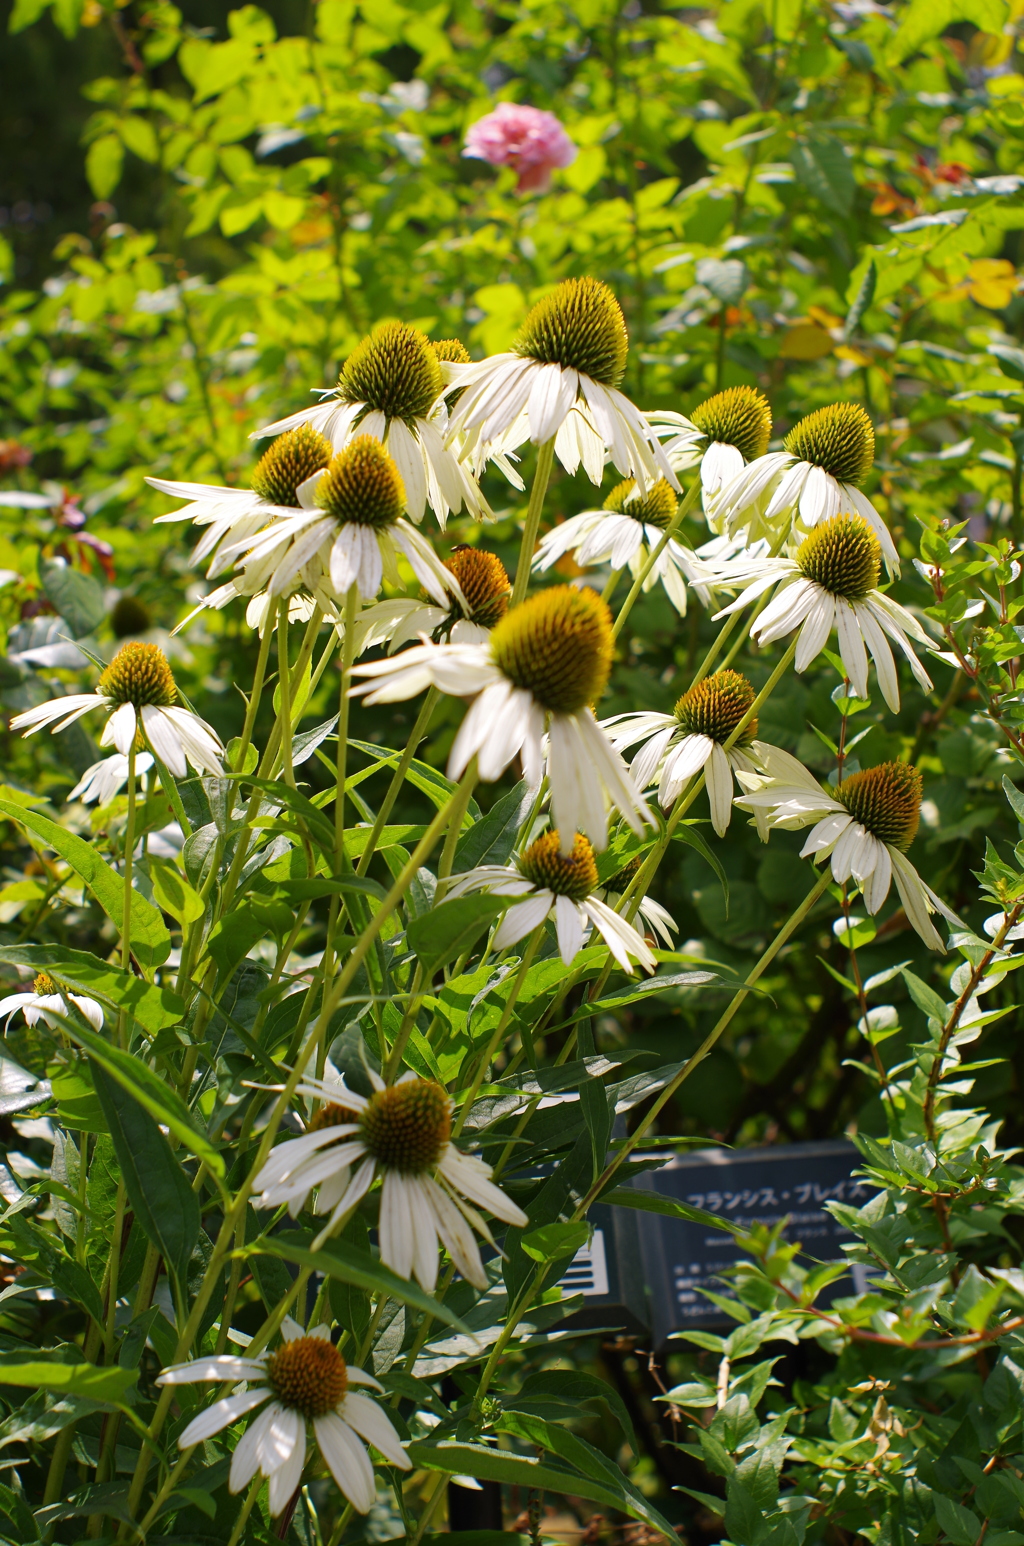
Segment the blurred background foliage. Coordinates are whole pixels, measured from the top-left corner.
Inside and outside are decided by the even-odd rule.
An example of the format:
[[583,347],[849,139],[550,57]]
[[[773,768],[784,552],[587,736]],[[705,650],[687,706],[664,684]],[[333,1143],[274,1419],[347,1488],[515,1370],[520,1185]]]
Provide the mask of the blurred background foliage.
[[[897,538],[905,568],[893,594],[917,612],[933,599],[914,563],[922,531],[964,521],[975,583],[998,597],[1000,578],[981,544],[1024,539],[1021,492],[1024,451],[1024,176],[1024,5],[1018,0],[739,0],[692,9],[652,0],[379,0],[228,6],[217,0],[15,0],[0,64],[0,358],[0,492],[44,493],[50,505],[0,507],[0,701],[12,713],[80,680],[61,664],[56,616],[102,657],[123,637],[166,637],[212,585],[190,567],[186,528],[152,523],[168,502],[145,487],[144,475],[244,484],[254,459],[249,433],[332,385],[352,345],[378,320],[396,316],[481,354],[506,348],[529,305],[561,277],[593,273],[615,288],[631,330],[628,393],[642,406],[688,411],[718,387],[749,382],[770,396],[777,440],[806,411],[841,398],[862,401],[876,423],[877,463],[867,490]],[[846,976],[848,955],[827,925],[802,935],[662,1119],[661,1130],[750,1144],[884,1129]],[[986,838],[1006,857],[1019,835],[998,786],[1015,765],[972,683],[939,660],[930,696],[909,681],[898,717],[873,700],[851,726],[868,732],[845,769],[909,755],[926,777],[922,829],[911,857],[929,882],[978,930],[988,910],[975,881]],[[719,853],[729,894],[696,851],[681,847],[659,886],[691,949],[743,972],[809,886],[798,835],[776,834],[767,849],[737,820]],[[681,620],[658,589],[635,609],[603,711],[669,706],[715,630],[696,602]],[[183,690],[226,739],[238,730],[257,642],[239,612],[203,613],[168,646]],[[514,173],[461,157],[467,125],[506,98],[555,111],[580,151],[544,195],[517,196]],[[823,660],[770,699],[759,729],[828,778],[839,722],[836,670]],[[722,1006],[680,993],[598,1027],[606,1048],[623,1040],[677,1059],[693,1050]],[[60,803],[96,750],[78,726],[61,736],[2,740],[5,781]],[[1005,1122],[1005,1141],[1022,1141],[1020,1014],[1015,1010],[990,1030],[974,1096]],[[46,930],[47,878],[6,826],[0,939]],[[944,976],[896,910],[857,951],[865,976],[906,960],[922,978]],[[481,540],[513,564],[522,512],[509,485],[489,474],[495,528],[453,521],[439,545]],[[402,745],[416,705],[354,715],[354,734]],[[547,513],[557,520],[600,501],[583,476],[556,480]],[[885,1048],[891,1066],[924,1023],[897,980],[891,991],[907,1022]],[[441,706],[424,756],[443,764],[461,708]],[[307,709],[309,726],[325,718],[337,691],[332,671]],[[118,801],[98,814],[67,807],[79,831],[121,819]],[[770,669],[749,646],[738,662],[760,686]],[[71,924],[94,946],[98,923],[84,905]],[[1012,1003],[1012,976],[989,1003]],[[709,535],[696,520],[686,534],[695,546]]]

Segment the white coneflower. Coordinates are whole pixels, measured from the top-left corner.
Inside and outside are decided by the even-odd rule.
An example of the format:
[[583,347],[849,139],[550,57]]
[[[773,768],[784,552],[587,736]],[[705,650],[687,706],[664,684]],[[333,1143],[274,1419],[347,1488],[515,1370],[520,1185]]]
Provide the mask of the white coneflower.
[[716,584],[726,588],[745,587],[735,601],[716,615],[720,618],[739,610],[777,584],[776,595],[755,618],[749,632],[762,646],[800,628],[794,668],[801,673],[821,653],[835,629],[844,667],[858,697],[868,698],[868,653],[874,661],[880,689],[888,707],[897,712],[900,704],[898,678],[887,635],[906,656],[916,680],[925,692],[933,685],[909,642],[930,643],[921,626],[907,610],[878,589],[882,556],[876,535],[861,516],[837,515],[820,522],[800,544],[794,557],[743,557],[707,566]]
[[632,476],[643,489],[662,476],[678,488],[673,471],[647,419],[618,389],[625,371],[629,342],[621,309],[608,286],[591,278],[565,280],[530,310],[511,350],[476,363],[446,365],[444,370],[451,389],[460,393],[450,412],[451,435],[462,440],[464,456],[499,453],[514,449],[528,440],[539,445],[554,437],[556,457],[573,474],[581,464],[593,483],[600,483],[608,456],[623,476]]
[[16,1013],[20,1012],[29,1026],[33,1026],[41,1019],[53,1029],[59,1029],[69,1016],[68,1005],[72,1003],[97,1032],[102,1030],[104,1022],[103,1008],[94,1000],[86,996],[68,992],[46,972],[39,972],[35,978],[31,990],[23,990],[0,999],[0,1017],[6,1016],[5,1027]]
[[592,926],[599,931],[616,961],[627,972],[632,973],[634,960],[653,973],[656,961],[642,936],[598,895],[598,879],[592,844],[578,832],[569,853],[561,852],[558,830],[548,830],[516,858],[516,867],[482,866],[460,875],[448,891],[449,898],[477,890],[513,899],[493,937],[493,948],[500,951],[520,940],[553,916],[560,957],[569,966],[582,948]]
[[[79,800],[85,804],[95,803],[104,806],[114,799],[128,780],[129,762],[128,756],[116,751],[112,756],[100,760],[89,766],[67,797],[68,802]],[[153,767],[153,758],[143,751],[136,754],[135,762],[135,776],[139,779]]]
[[293,1217],[301,1211],[313,1189],[317,1189],[315,1212],[331,1215],[326,1232],[367,1193],[378,1175],[382,1181],[378,1231],[381,1260],[404,1279],[413,1275],[430,1292],[437,1281],[439,1239],[462,1275],[481,1291],[489,1286],[473,1230],[492,1244],[490,1232],[478,1209],[519,1228],[529,1223],[526,1215],[490,1180],[491,1168],[480,1159],[460,1152],[450,1141],[453,1102],[442,1085],[409,1072],[391,1087],[371,1072],[374,1093],[366,1099],[335,1080],[304,1079],[296,1091],[324,1103],[305,1135],[278,1144],[253,1182],[256,1208],[287,1206]]
[[640,741],[644,743],[629,767],[637,786],[644,789],[658,778],[660,804],[665,811],[673,805],[691,778],[704,769],[712,824],[718,836],[725,836],[731,818],[735,771],[755,772],[758,766],[746,752],[757,733],[757,721],[754,717],[728,752],[723,747],[754,702],[754,690],[747,678],[729,669],[710,675],[683,694],[671,714],[648,712],[619,714],[601,724],[620,751]]
[[[636,912],[648,927],[652,935],[666,948],[672,950],[675,946],[675,936],[679,930],[679,926],[669,911],[645,892],[636,905]],[[618,913],[626,889],[644,862],[644,855],[638,855],[608,880],[607,885],[599,890],[598,896]]]
[[173,523],[189,520],[195,525],[210,527],[191,554],[191,562],[198,565],[208,557],[212,560],[206,574],[211,578],[231,567],[232,555],[224,551],[229,539],[235,544],[263,529],[272,518],[300,506],[297,490],[318,471],[328,467],[332,454],[330,442],[306,425],[280,436],[259,461],[251,474],[251,488],[244,489],[171,481],[147,476],[146,483],[168,496],[189,501],[184,508],[156,517],[154,524]]
[[[662,478],[643,494],[631,478],[612,489],[600,510],[588,510],[568,519],[546,534],[532,560],[532,568],[539,573],[550,569],[565,553],[572,552],[576,562],[583,567],[609,562],[616,571],[627,567],[636,579],[678,512],[678,501],[674,489]],[[670,537],[644,583],[645,593],[660,581],[676,609],[685,616],[687,601],[687,581],[694,587],[703,605],[708,605],[708,591],[702,582],[704,571],[695,554],[675,539]]]
[[797,759],[777,748],[758,743],[755,747],[768,775],[742,779],[748,791],[735,802],[763,819],[767,826],[793,830],[815,823],[800,854],[816,861],[830,857],[833,878],[841,884],[852,878],[859,884],[867,911],[877,914],[894,882],[912,927],[932,950],[944,951],[944,946],[928,915],[935,911],[959,927],[965,927],[919,876],[904,854],[917,832],[921,802],[921,775],[910,764],[890,762],[850,775],[829,794]]
[[635,832],[654,820],[619,755],[597,723],[590,705],[602,695],[610,672],[613,640],[609,609],[592,590],[565,586],[549,588],[511,610],[495,627],[486,645],[427,645],[407,650],[391,659],[355,667],[355,673],[370,679],[360,690],[371,704],[411,698],[432,684],[450,695],[475,696],[455,738],[448,763],[448,777],[458,779],[475,755],[481,779],[495,781],[518,753],[522,753],[526,778],[536,786],[546,770],[550,782],[552,815],[569,852],[575,830],[584,830],[596,849],[607,847],[608,802],[616,808]]
[[794,520],[806,530],[842,512],[860,515],[874,532],[889,573],[899,573],[899,557],[892,538],[882,518],[858,486],[874,465],[874,428],[865,410],[855,403],[838,403],[816,410],[797,423],[784,439],[785,450],[758,456],[708,502],[708,516],[713,525],[733,536],[746,528],[750,541],[765,536],[776,539]]
[[441,362],[465,362],[469,355],[456,339],[433,344],[419,329],[396,321],[383,322],[364,338],[344,363],[337,386],[323,396],[324,401],[255,432],[256,439],[307,424],[325,436],[339,452],[357,435],[370,435],[385,445],[403,477],[411,518],[421,520],[428,501],[443,528],[449,512],[464,506],[475,519],[489,519],[493,516],[470,470],[445,442],[447,423],[442,394],[445,390]]
[[282,1346],[251,1358],[232,1354],[206,1356],[165,1368],[157,1379],[158,1386],[237,1381],[242,1389],[217,1401],[187,1424],[177,1439],[182,1450],[203,1442],[262,1405],[263,1409],[236,1444],[229,1474],[230,1492],[241,1492],[258,1472],[269,1479],[268,1509],[273,1518],[281,1514],[301,1483],[306,1456],[307,1424],[311,1424],[320,1453],[341,1491],[355,1509],[364,1514],[373,1506],[376,1490],[369,1444],[390,1464],[407,1471],[412,1465],[387,1414],[373,1400],[350,1387],[363,1386],[383,1392],[375,1377],[347,1363],[331,1341],[328,1326],[320,1325],[307,1332],[288,1316],[282,1324]]
[[708,503],[743,471],[746,464],[765,456],[771,439],[772,417],[769,402],[758,390],[748,386],[736,386],[715,394],[697,407],[689,417],[667,410],[656,410],[646,414],[651,426],[662,439],[668,459],[677,472],[699,464],[704,501]]
[[327,605],[343,600],[353,584],[364,602],[376,597],[384,578],[399,587],[398,555],[405,556],[421,584],[441,605],[447,605],[446,573],[429,542],[401,516],[406,506],[406,490],[397,466],[378,438],[366,434],[349,441],[325,471],[319,472],[298,491],[304,509],[277,518],[261,534],[229,547],[239,558],[248,594],[265,590],[271,597],[289,594],[300,580],[316,598],[323,594]]
[[70,694],[22,713],[11,719],[11,728],[31,734],[49,724],[55,734],[95,708],[109,713],[99,744],[115,746],[126,758],[138,734],[175,777],[186,777],[186,759],[199,773],[221,774],[223,747],[214,730],[191,711],[176,705],[178,691],[165,654],[154,644],[132,641],[124,644],[101,674],[95,694]]
[[449,606],[444,609],[425,600],[401,597],[379,602],[365,609],[359,616],[356,626],[356,655],[384,643],[389,643],[389,654],[420,635],[430,635],[434,642],[449,641],[457,644],[485,642],[494,626],[506,614],[511,586],[504,565],[496,555],[465,545],[458,545],[443,566],[449,574]]

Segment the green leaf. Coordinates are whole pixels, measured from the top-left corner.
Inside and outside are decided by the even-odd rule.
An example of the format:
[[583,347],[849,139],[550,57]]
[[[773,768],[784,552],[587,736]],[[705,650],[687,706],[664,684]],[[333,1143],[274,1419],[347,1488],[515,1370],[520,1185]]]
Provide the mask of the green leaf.
[[442,966],[469,949],[505,907],[503,902],[489,895],[470,895],[443,902],[427,913],[408,922],[407,939],[409,946],[419,958],[428,979]]
[[102,1402],[119,1403],[137,1380],[137,1372],[116,1366],[99,1368],[87,1362],[70,1363],[60,1361],[55,1354],[52,1358],[41,1352],[30,1359],[20,1352],[0,1352],[0,1387],[8,1385],[49,1390],[83,1397]]
[[679,1541],[671,1527],[626,1481],[622,1473],[599,1480],[564,1465],[482,1445],[441,1440],[435,1443],[421,1442],[408,1445],[407,1453],[414,1466],[429,1470],[468,1475],[520,1487],[525,1490],[542,1490],[565,1496],[579,1496],[643,1520],[673,1542]]
[[71,1258],[56,1254],[46,1270],[54,1287],[60,1294],[83,1307],[99,1325],[103,1323],[104,1312],[99,1290],[83,1266]]
[[483,865],[506,865],[514,848],[520,826],[529,814],[534,796],[526,780],[522,780],[510,791],[497,801],[483,819],[469,827],[463,834],[457,846],[453,866],[453,873],[461,873]]
[[[120,933],[123,919],[124,884],[122,877],[109,867],[92,845],[38,812],[26,809],[6,800],[0,800],[0,813],[27,828],[70,865],[82,879]],[[138,893],[133,892],[131,907],[131,951],[143,967],[151,969],[166,960],[171,948],[170,935],[158,910]]]
[[552,1399],[570,1407],[577,1407],[586,1401],[599,1400],[605,1405],[636,1454],[640,1453],[628,1412],[624,1403],[615,1389],[595,1375],[577,1369],[544,1369],[528,1376],[516,1396],[502,1398],[505,1409],[518,1409],[521,1402],[542,1399]]
[[185,1002],[169,988],[154,986],[131,974],[101,962],[91,954],[62,948],[58,945],[18,945],[0,948],[0,963],[32,967],[37,972],[46,971],[72,992],[79,992],[95,999],[114,1014],[121,1009],[153,1035],[166,1027],[180,1023],[185,1015]]
[[935,1512],[936,1521],[953,1546],[975,1546],[980,1534],[984,1527],[982,1521],[969,1509],[936,1491],[932,1493],[932,1500]]
[[213,1175],[221,1179],[225,1171],[224,1161],[208,1137],[197,1128],[187,1107],[172,1087],[166,1083],[142,1060],[112,1045],[102,1037],[89,1029],[69,1023],[69,1033],[92,1055],[94,1083],[97,1063],[161,1125],[166,1126],[189,1151],[205,1162]]
[[1024,826],[1024,791],[1020,790],[1004,773],[1002,780],[1002,787],[1005,795],[1020,823]]
[[633,1208],[711,1227],[742,1237],[746,1233],[741,1227],[718,1215],[689,1205],[652,1190],[624,1186],[614,1188],[603,1193],[600,1199],[603,1203]]
[[[445,805],[455,791],[456,785],[430,765],[414,758],[406,774],[407,783],[426,795],[438,809]],[[368,756],[383,769],[398,762],[401,756],[400,751],[349,738],[348,746]],[[480,807],[474,799],[470,799],[462,824],[464,829],[474,826],[481,821]]]
[[844,218],[850,214],[856,189],[851,162],[843,145],[830,135],[814,133],[805,140],[794,140],[790,150],[790,157],[797,179],[806,190],[829,210]]
[[85,160],[85,170],[90,187],[98,200],[108,199],[115,190],[121,178],[124,156],[124,146],[119,137],[109,133],[97,139],[89,146]]
[[442,1301],[436,1300],[412,1281],[401,1278],[376,1259],[341,1240],[332,1241],[328,1246],[314,1251],[309,1248],[312,1237],[304,1233],[289,1231],[263,1238],[244,1248],[246,1255],[259,1253],[275,1256],[375,1294],[383,1294],[422,1311],[465,1333],[469,1330],[459,1317]]
[[206,951],[217,967],[217,988],[229,981],[235,969],[251,948],[268,935],[283,937],[290,929],[294,920],[290,908],[282,902],[250,898],[233,908],[217,922],[206,940]]
[[1024,350],[1012,345],[992,344],[988,346],[988,353],[998,359],[1003,373],[1016,380],[1024,382]]
[[901,974],[914,1003],[926,1016],[937,1021],[940,1026],[945,1024],[948,1012],[946,1004],[934,990],[908,969],[904,969]]
[[12,34],[18,33],[37,21],[49,4],[51,0],[16,0],[8,25],[8,31]]
[[102,587],[94,576],[71,568],[68,564],[51,559],[41,563],[40,576],[46,597],[67,623],[70,634],[76,639],[92,633],[107,616],[107,608]]
[[92,1066],[94,1085],[105,1114],[131,1207],[152,1245],[159,1251],[184,1300],[189,1262],[198,1241],[201,1221],[198,1197],[152,1115],[94,1059]]
[[273,804],[285,806],[302,819],[309,833],[310,837],[325,854],[333,857],[335,838],[333,826],[313,802],[299,791],[284,783],[246,775],[233,775],[270,796]]
[[316,876],[308,879],[280,881],[276,883],[276,889],[281,892],[292,902],[315,899],[326,896],[346,894],[360,894],[383,900],[386,894],[380,883],[365,876],[352,875],[337,877]]
[[527,1255],[539,1262],[554,1261],[566,1256],[574,1256],[579,1249],[588,1243],[591,1233],[591,1227],[585,1220],[556,1222],[544,1225],[525,1234],[520,1243]]
[[675,840],[681,841],[694,848],[709,865],[715,874],[723,891],[725,916],[729,917],[730,897],[729,880],[721,861],[695,826],[684,820],[677,828],[673,836]]
[[177,920],[183,927],[204,916],[205,905],[199,894],[188,882],[174,864],[167,860],[149,858],[148,864],[154,897],[159,906]]
[[874,297],[877,280],[877,266],[874,259],[871,259],[849,308],[843,329],[844,338],[849,338],[854,334]]

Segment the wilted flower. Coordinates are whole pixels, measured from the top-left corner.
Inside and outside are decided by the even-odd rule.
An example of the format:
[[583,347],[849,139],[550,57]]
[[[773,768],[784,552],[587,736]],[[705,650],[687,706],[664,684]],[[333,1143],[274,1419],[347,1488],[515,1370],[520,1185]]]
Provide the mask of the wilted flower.
[[316,1213],[331,1213],[328,1229],[367,1194],[377,1175],[382,1179],[379,1225],[380,1259],[403,1278],[413,1275],[428,1292],[436,1286],[439,1238],[462,1275],[481,1290],[489,1286],[473,1231],[492,1244],[490,1230],[477,1210],[483,1208],[502,1221],[522,1228],[529,1219],[490,1179],[491,1169],[485,1162],[456,1148],[450,1141],[452,1102],[442,1085],[409,1072],[391,1087],[371,1072],[374,1093],[366,1099],[335,1080],[304,1079],[297,1092],[326,1103],[314,1118],[306,1135],[279,1143],[254,1181],[255,1205],[263,1209],[286,1205],[294,1218],[317,1188]]
[[575,160],[578,150],[555,115],[528,105],[502,101],[494,110],[471,125],[467,133],[463,156],[483,160],[494,166],[509,166],[518,173],[517,192],[545,192],[550,186],[552,170],[565,168]]
[[516,868],[484,865],[460,875],[447,893],[450,898],[476,890],[513,899],[493,937],[493,948],[499,951],[522,939],[553,915],[560,957],[567,966],[575,959],[592,925],[601,934],[618,964],[627,972],[633,972],[632,959],[653,973],[656,961],[642,936],[600,897],[593,848],[587,838],[578,832],[569,853],[562,852],[558,830],[548,830],[516,858]]
[[463,457],[496,454],[516,448],[528,440],[538,445],[554,437],[556,455],[567,471],[574,474],[581,464],[594,484],[600,483],[608,456],[623,476],[634,477],[643,490],[663,476],[677,489],[674,473],[648,421],[618,389],[625,371],[628,342],[622,311],[608,286],[591,278],[565,280],[530,310],[511,350],[476,363],[447,365],[444,372],[451,387],[459,392],[450,415],[451,436],[459,440]]
[[[603,693],[611,666],[612,634],[609,609],[592,590],[561,586],[543,591],[509,612],[494,629],[486,645],[423,645],[386,660],[354,667],[354,673],[370,679],[358,692],[367,694],[367,703],[401,701],[433,685],[452,695],[475,696],[455,738],[448,763],[449,778],[459,778],[475,755],[482,780],[494,781],[521,751],[527,778],[537,786],[545,769],[550,782],[552,814],[569,852],[575,829],[584,831],[598,850],[607,846],[608,801],[636,832],[653,818],[620,757],[598,725],[591,706]],[[545,728],[549,737],[546,755],[543,746]]]
[[907,763],[890,762],[850,775],[829,794],[797,759],[777,748],[756,742],[754,748],[766,770],[766,776],[753,775],[741,778],[747,792],[735,802],[754,813],[766,827],[793,830],[816,823],[800,854],[816,861],[830,856],[833,878],[841,884],[852,878],[859,883],[867,910],[875,915],[883,904],[893,881],[912,926],[931,950],[944,951],[944,946],[928,915],[934,911],[961,927],[961,922],[921,878],[904,855],[917,833],[921,803],[921,776]]
[[306,1457],[307,1423],[311,1423],[321,1455],[341,1491],[357,1511],[367,1514],[375,1499],[375,1480],[367,1446],[371,1445],[391,1464],[405,1471],[412,1466],[387,1415],[372,1399],[349,1388],[360,1385],[383,1391],[373,1376],[347,1363],[331,1341],[328,1327],[321,1324],[308,1333],[288,1316],[282,1324],[283,1346],[252,1358],[230,1354],[210,1355],[165,1368],[156,1380],[158,1385],[234,1381],[248,1387],[215,1402],[185,1426],[177,1441],[182,1450],[201,1443],[262,1404],[268,1403],[235,1446],[229,1477],[229,1491],[239,1493],[259,1471],[270,1479],[268,1503],[271,1516],[280,1515],[300,1484]]
[[100,676],[96,693],[67,695],[17,715],[11,721],[11,728],[30,734],[48,724],[56,734],[96,707],[109,713],[99,744],[115,746],[126,758],[139,733],[174,777],[186,777],[186,758],[199,773],[220,774],[223,746],[213,729],[189,710],[176,706],[177,688],[165,654],[154,644],[132,641],[122,646]]

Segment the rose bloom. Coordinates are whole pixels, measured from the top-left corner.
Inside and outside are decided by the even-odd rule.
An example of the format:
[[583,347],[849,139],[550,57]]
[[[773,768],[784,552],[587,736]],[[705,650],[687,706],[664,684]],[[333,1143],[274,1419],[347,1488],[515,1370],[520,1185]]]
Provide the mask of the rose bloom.
[[569,166],[576,159],[577,149],[555,115],[526,105],[502,102],[496,109],[471,125],[467,133],[463,156],[485,160],[493,166],[511,166],[518,174],[517,192],[546,192],[550,186],[552,170]]

